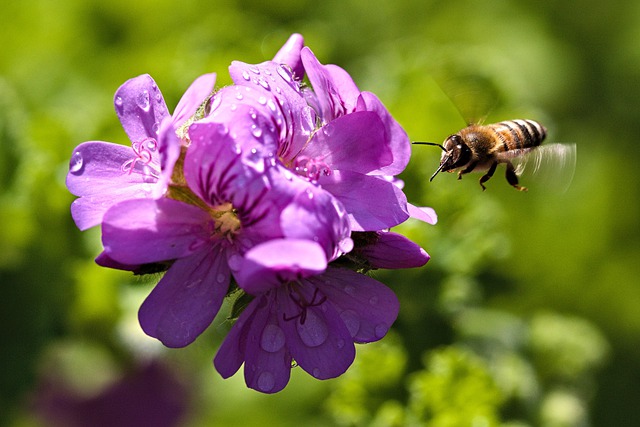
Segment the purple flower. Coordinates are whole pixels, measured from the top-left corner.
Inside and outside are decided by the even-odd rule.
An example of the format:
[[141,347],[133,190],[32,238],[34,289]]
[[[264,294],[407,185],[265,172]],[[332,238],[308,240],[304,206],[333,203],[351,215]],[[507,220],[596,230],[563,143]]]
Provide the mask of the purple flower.
[[[254,109],[274,116],[272,122],[280,125],[276,156],[285,166],[332,193],[345,207],[350,217],[352,230],[371,231],[385,229],[401,223],[410,216],[406,198],[401,189],[392,183],[388,176],[401,172],[409,161],[410,145],[407,135],[373,94],[359,91],[347,73],[339,67],[321,65],[307,48],[295,50],[303,46],[301,37],[294,35],[275,57],[287,63],[283,64],[272,61],[251,65],[235,61],[229,69],[235,84],[260,90],[266,102],[277,99],[271,112],[257,104]],[[316,92],[301,91],[300,76],[291,72],[291,66],[300,69],[303,63]],[[316,129],[319,119],[323,125]]]
[[82,230],[98,225],[109,208],[121,201],[138,198],[157,198],[164,193],[171,177],[173,166],[180,153],[180,141],[175,134],[176,129],[187,121],[212,91],[216,74],[208,74],[197,79],[187,91],[179,103],[172,118],[169,114],[162,95],[153,79],[147,74],[128,80],[116,92],[114,102],[117,115],[132,143],[131,147],[100,141],[85,142],[76,147],[72,156],[66,182],[70,192],[79,197],[72,203],[71,212],[78,227]]
[[188,128],[191,142],[184,161],[185,186],[172,185],[168,193],[171,198],[128,200],[115,205],[105,214],[102,228],[105,253],[111,260],[127,265],[141,265],[170,262],[171,266],[141,307],[139,317],[143,330],[170,347],[181,347],[189,344],[206,329],[216,315],[229,288],[231,273],[238,270],[246,251],[262,242],[282,238],[315,240],[327,258],[340,255],[339,245],[349,241],[349,227],[339,209],[327,193],[294,176],[284,176],[277,167],[257,167],[259,161],[250,154],[251,162],[245,162],[244,149],[224,125],[213,123],[195,123]]
[[215,367],[224,378],[231,377],[244,362],[244,375],[247,386],[265,393],[274,393],[283,389],[288,382],[293,361],[317,379],[333,378],[343,374],[355,358],[355,344],[377,341],[383,337],[397,317],[399,306],[397,298],[390,289],[370,277],[345,269],[330,267],[322,273],[323,253],[313,242],[301,241],[297,242],[297,251],[289,253],[287,263],[283,264],[279,255],[289,250],[284,241],[275,240],[256,247],[247,253],[245,260],[247,275],[238,277],[238,283],[247,292],[255,297],[240,316],[214,358]]

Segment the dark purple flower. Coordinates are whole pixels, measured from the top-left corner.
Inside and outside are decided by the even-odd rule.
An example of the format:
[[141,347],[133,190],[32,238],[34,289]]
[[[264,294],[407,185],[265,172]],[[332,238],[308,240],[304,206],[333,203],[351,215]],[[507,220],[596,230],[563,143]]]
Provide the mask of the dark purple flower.
[[121,201],[138,198],[157,198],[165,192],[173,170],[173,165],[180,154],[180,141],[175,133],[176,129],[187,121],[212,91],[216,74],[208,74],[197,79],[187,91],[176,108],[174,115],[170,117],[162,95],[153,79],[147,74],[128,80],[116,91],[114,102],[117,115],[132,143],[131,147],[100,141],[85,142],[74,149],[66,182],[70,192],[79,197],[72,203],[71,212],[78,227],[83,230],[98,225],[109,208]]
[[226,338],[214,359],[215,367],[224,378],[232,376],[244,362],[244,375],[247,386],[265,393],[274,393],[283,389],[288,382],[293,361],[317,379],[333,378],[343,374],[355,358],[355,344],[377,341],[383,337],[397,317],[399,304],[393,292],[384,285],[369,277],[350,270],[331,267],[322,272],[323,251],[310,241],[297,241],[297,251],[288,254],[288,264],[283,264],[279,255],[289,250],[284,241],[275,240],[256,247],[247,253],[245,260],[247,275],[238,277],[239,285],[247,292],[256,296],[242,313]]
[[292,175],[286,176],[276,167],[259,166],[260,161],[249,153],[250,162],[244,156],[245,150],[224,125],[213,123],[195,123],[189,129],[191,144],[186,155],[183,168],[186,186],[172,185],[169,191],[170,198],[128,200],[113,206],[105,215],[102,228],[105,253],[114,262],[126,265],[145,265],[171,261],[171,266],[141,307],[139,318],[144,331],[170,347],[181,347],[189,344],[209,325],[217,313],[229,287],[231,273],[238,270],[245,252],[254,246],[272,239],[288,238],[313,240],[324,251],[326,259],[340,254],[339,245],[350,241],[348,224],[329,194]]

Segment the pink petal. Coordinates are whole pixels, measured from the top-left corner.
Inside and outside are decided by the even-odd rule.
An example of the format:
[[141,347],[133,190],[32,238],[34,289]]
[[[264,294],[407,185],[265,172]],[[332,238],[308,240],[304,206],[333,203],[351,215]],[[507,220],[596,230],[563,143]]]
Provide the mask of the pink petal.
[[383,284],[367,276],[347,269],[329,268],[322,276],[307,279],[320,289],[340,315],[341,320],[345,324],[353,340],[363,343],[377,341],[385,335],[397,317],[399,310],[399,301],[393,292]]
[[323,379],[334,378],[344,373],[353,362],[355,355],[355,349],[352,338],[345,324],[334,307],[328,300],[324,300],[320,289],[317,293],[315,286],[303,281],[295,286],[295,290],[283,287],[277,290],[278,305],[283,315],[279,318],[279,324],[285,334],[287,343],[293,359],[307,372],[316,378]]
[[119,263],[132,265],[159,262],[188,256],[210,240],[211,219],[207,213],[198,207],[171,199],[152,200],[148,199],[127,200],[114,206],[105,215],[102,227],[102,239],[106,254]]
[[163,119],[169,115],[164,99],[155,82],[148,74],[144,74],[135,78],[133,78],[124,83],[116,92],[114,99],[115,109],[125,131],[133,143],[137,143],[149,137],[156,138],[158,129]]
[[245,254],[243,261],[235,276],[239,286],[247,292],[254,295],[282,286],[284,282],[297,280],[320,273],[327,267],[327,260],[323,249],[319,244],[309,240],[291,239],[274,239],[254,247]]
[[134,164],[132,169],[124,166],[136,156],[131,147],[106,142],[92,141],[81,144],[75,149],[71,159],[69,172],[66,179],[66,184],[70,192],[81,197],[73,202],[71,209],[73,217],[78,227],[83,230],[99,224],[102,220],[105,212],[112,206],[122,201],[130,199],[151,197],[156,180],[155,174],[149,166],[138,163]]
[[346,171],[334,171],[330,176],[322,177],[319,181],[320,185],[335,196],[344,206],[350,217],[352,231],[376,231],[386,229],[397,225],[403,222],[409,217],[405,195],[397,186],[381,177],[365,175]]
[[226,256],[220,252],[220,246],[201,250],[188,257],[179,259],[172,265],[141,306],[139,313],[140,323],[145,333],[160,340],[167,347],[183,347],[191,343],[210,325],[217,313],[228,290],[230,279],[230,273],[226,263]]
[[198,77],[189,87],[180,100],[174,111],[172,118],[175,127],[178,127],[182,125],[195,114],[198,108],[202,105],[206,98],[210,96],[214,89],[216,78],[215,72]]
[[434,209],[429,207],[418,207],[408,203],[408,210],[411,217],[428,223],[434,225],[437,223],[437,215]]
[[295,33],[289,37],[287,41],[276,54],[273,59],[273,61],[279,64],[285,64],[290,67],[293,72],[296,79],[301,80],[304,76],[304,69],[301,58],[301,51],[304,46],[304,40],[302,35]]

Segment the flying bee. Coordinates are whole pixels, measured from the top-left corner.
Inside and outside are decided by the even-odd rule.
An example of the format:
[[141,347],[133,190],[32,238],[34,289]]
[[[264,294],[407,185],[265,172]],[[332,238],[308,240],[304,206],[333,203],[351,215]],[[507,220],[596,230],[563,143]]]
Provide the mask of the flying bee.
[[[419,144],[438,146],[443,151],[439,167],[431,177],[430,182],[440,172],[453,172],[457,171],[459,180],[463,175],[475,171],[486,172],[479,180],[482,190],[486,189],[485,184],[494,174],[498,165],[503,162],[506,166],[506,179],[509,184],[519,191],[527,191],[526,187],[520,186],[518,177],[522,172],[529,158],[535,158],[534,170],[538,169],[545,159],[554,160],[557,167],[563,167],[571,160],[575,161],[575,144],[553,144],[541,145],[547,134],[546,128],[536,121],[517,119],[486,125],[473,124],[446,138],[443,144],[428,142],[413,142]],[[518,167],[514,166],[512,160],[519,163]]]

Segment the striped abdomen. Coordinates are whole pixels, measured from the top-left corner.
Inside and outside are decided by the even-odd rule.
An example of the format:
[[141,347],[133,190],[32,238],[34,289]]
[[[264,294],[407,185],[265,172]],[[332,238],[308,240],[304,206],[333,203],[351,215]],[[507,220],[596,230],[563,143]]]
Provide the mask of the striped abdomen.
[[502,146],[495,149],[499,151],[507,151],[516,150],[534,147],[540,145],[546,137],[546,130],[538,121],[530,120],[516,119],[487,125],[502,144]]

